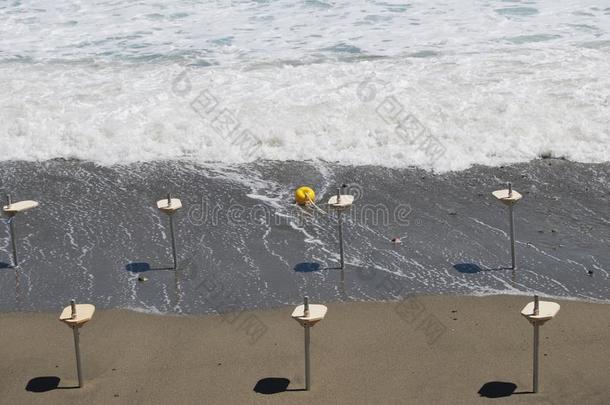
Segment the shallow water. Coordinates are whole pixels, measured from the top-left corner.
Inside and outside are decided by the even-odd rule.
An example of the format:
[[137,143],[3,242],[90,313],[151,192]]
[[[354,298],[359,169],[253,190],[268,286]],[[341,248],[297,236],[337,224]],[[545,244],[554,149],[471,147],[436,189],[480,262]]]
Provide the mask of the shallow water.
[[[56,160],[39,163],[9,162],[0,163],[0,193],[12,192],[13,200],[36,199],[41,206],[15,218],[21,267],[12,270],[7,226],[0,223],[0,310],[56,310],[73,298],[105,308],[124,308],[165,313],[204,313],[249,308],[264,308],[299,302],[305,294],[317,301],[353,299],[393,299],[413,293],[458,294],[539,294],[587,300],[610,300],[610,283],[608,247],[610,240],[610,209],[606,201],[610,192],[610,164],[578,164],[551,159],[504,167],[476,167],[466,171],[434,175],[420,169],[398,169],[311,164],[302,162],[267,162],[245,165],[197,164],[162,162],[104,167],[85,162]],[[342,182],[357,199],[345,222],[346,269],[338,271],[337,217],[293,206],[293,191],[303,183],[315,188],[320,208]],[[518,271],[506,269],[510,264],[507,210],[493,199],[490,193],[509,180],[524,196],[515,209]],[[172,265],[167,216],[160,214],[154,204],[171,191],[185,206],[175,217],[179,270],[159,270]],[[401,244],[389,241],[399,236]]]

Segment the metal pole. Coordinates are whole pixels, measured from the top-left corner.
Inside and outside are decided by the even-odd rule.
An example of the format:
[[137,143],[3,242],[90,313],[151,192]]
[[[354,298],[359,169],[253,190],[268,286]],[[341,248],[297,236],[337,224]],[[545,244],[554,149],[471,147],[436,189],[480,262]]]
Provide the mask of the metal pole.
[[16,241],[14,223],[15,216],[12,216],[9,220],[9,224],[11,239],[13,258],[13,265],[14,267],[18,267],[18,262],[16,246]]
[[[72,325],[73,332],[74,338],[75,350],[77,367],[78,385],[79,388],[83,386],[81,366],[81,362],[79,340],[79,329],[77,325]],[[75,319],[77,315],[76,310],[76,304],[74,299],[70,300],[71,312],[71,319]]]
[[[533,364],[533,392],[536,393],[538,392],[538,380],[539,358],[539,325],[537,321],[534,321],[534,341]],[[539,315],[539,298],[536,294],[534,297],[534,307],[533,311],[534,315]]]
[[511,269],[516,269],[515,247],[514,227],[514,223],[513,206],[509,204],[509,211],[510,231],[511,253],[512,266]]
[[309,316],[309,309],[308,296],[304,296],[304,316],[307,317]]
[[173,262],[173,269],[175,270],[177,267],[177,263],[176,250],[174,232],[173,222],[173,218],[172,214],[169,214],[170,229],[171,239],[172,248]]
[[310,363],[310,326],[306,323],[304,327],[305,331],[305,364],[306,390],[309,391],[311,387]]
[[344,269],[344,252],[343,241],[342,220],[342,212],[339,210],[337,211],[338,215],[338,225],[339,237],[340,257],[340,269]]
[[534,325],[534,341],[533,364],[533,392],[536,393],[538,392],[538,386],[539,380],[538,382],[539,359],[539,324],[535,320]]
[[[18,266],[18,262],[16,248],[16,242],[14,224],[13,222],[15,217],[13,212],[13,214],[9,214],[9,225],[11,241],[13,257],[13,267],[17,267]],[[10,194],[6,194],[7,207],[11,208],[12,203],[12,199]]]
[[[340,207],[337,207],[338,223],[339,236],[340,252],[340,269],[344,269],[344,255],[343,236],[342,223],[343,225],[342,211]],[[340,204],[341,200],[341,189],[347,187],[344,183],[340,188],[337,188],[337,204]],[[343,280],[343,273],[342,275],[342,282]]]
[[77,368],[78,382],[78,386],[79,388],[83,387],[84,383],[83,384],[81,365],[81,360],[79,342],[79,328],[75,325],[73,326],[72,327],[74,336],[74,340],[76,356]]
[[[305,366],[306,386],[306,390],[310,390],[311,383],[310,374],[310,327],[307,321],[304,325],[305,341]],[[309,304],[308,300],[309,300],[308,296],[304,296],[304,317],[309,317]]]
[[175,305],[174,307],[176,311],[178,311],[180,307],[181,297],[180,285],[179,276],[179,272],[175,270],[174,274],[175,290]]
[[20,281],[19,272],[17,268],[15,271],[15,282],[16,280],[15,289],[15,295],[16,305],[17,311],[20,311],[21,307],[21,294]]

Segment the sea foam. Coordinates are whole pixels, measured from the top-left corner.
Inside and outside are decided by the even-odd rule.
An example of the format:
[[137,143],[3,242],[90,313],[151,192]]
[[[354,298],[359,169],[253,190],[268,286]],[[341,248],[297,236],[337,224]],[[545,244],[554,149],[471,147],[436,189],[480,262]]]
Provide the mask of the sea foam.
[[436,1],[410,5],[358,1],[252,2],[224,1],[121,4],[109,1],[92,4],[74,1],[44,2],[35,9],[19,3],[0,5],[0,160],[43,160],[60,157],[90,160],[104,165],[156,160],[241,163],[256,159],[329,161],[355,165],[416,166],[435,171],[460,170],[475,164],[496,165],[551,156],[586,162],[604,162],[610,157],[610,8],[594,4],[585,6],[574,0],[522,4],[499,1],[476,3],[461,1],[452,6]]

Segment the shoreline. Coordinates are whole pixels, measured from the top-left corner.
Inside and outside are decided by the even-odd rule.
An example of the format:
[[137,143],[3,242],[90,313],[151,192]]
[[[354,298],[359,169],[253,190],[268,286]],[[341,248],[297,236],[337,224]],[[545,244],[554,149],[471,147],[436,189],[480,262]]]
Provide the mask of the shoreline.
[[[395,304],[413,297],[433,297],[454,298],[458,299],[463,298],[481,298],[508,297],[527,298],[531,299],[536,292],[504,292],[489,294],[455,294],[451,293],[443,294],[412,293],[399,298],[363,300],[364,299],[352,300],[338,300],[324,301],[323,305],[330,305],[356,303],[387,304]],[[223,315],[230,312],[191,313],[163,312],[142,308],[127,307],[122,307],[118,308],[105,308],[104,311],[127,311],[145,315],[158,316],[162,317],[166,316],[187,317],[224,316]],[[539,294],[541,300],[549,300],[587,304],[602,305],[610,305],[610,300],[560,296],[542,295]],[[284,304],[280,304],[272,307],[258,308],[250,310],[245,309],[234,312],[255,311],[272,311],[287,307],[291,305],[295,306],[301,304],[295,301],[294,303]],[[44,311],[28,311],[23,313],[53,313],[50,311],[46,310]],[[1,313],[16,313],[16,311],[6,311]]]
[[[399,298],[377,299],[366,300],[362,299],[334,300],[321,302],[325,305],[335,305],[355,303],[368,304],[395,304],[413,297],[420,298],[434,297],[453,298],[457,299],[464,298],[476,298],[511,297],[531,299],[536,292],[502,292],[490,294],[467,294],[441,293],[435,294],[421,293],[411,293]],[[98,308],[97,311],[120,311],[131,312],[138,314],[162,317],[190,317],[197,318],[201,317],[220,316],[227,314],[242,312],[273,311],[292,306],[300,305],[300,303],[295,301],[294,303],[282,304],[278,304],[277,306],[251,309],[241,309],[233,311],[221,312],[198,313],[164,312],[143,308],[127,307]],[[557,301],[599,305],[610,305],[610,300],[560,296],[545,295],[538,293],[541,300],[552,300]],[[55,314],[56,311],[46,309],[44,310],[8,311],[0,311],[0,317],[3,314]],[[58,310],[64,307],[60,304]]]
[[98,168],[136,169],[152,165],[164,164],[187,165],[204,168],[221,168],[259,165],[290,164],[300,165],[304,164],[314,166],[320,164],[331,167],[335,166],[354,169],[367,168],[372,169],[379,168],[393,170],[420,171],[432,176],[441,176],[481,169],[486,170],[501,169],[509,167],[545,163],[558,163],[563,162],[576,165],[599,166],[609,165],[610,161],[584,161],[574,160],[561,156],[537,156],[529,160],[509,161],[496,164],[483,164],[475,163],[465,168],[443,171],[437,171],[416,165],[398,166],[388,166],[369,164],[359,164],[337,161],[329,161],[321,159],[308,159],[302,160],[288,159],[284,160],[266,159],[259,159],[249,162],[200,161],[187,156],[171,159],[149,160],[139,160],[122,163],[107,164],[99,161],[77,158],[58,157],[44,159],[16,159],[0,160],[0,164],[27,164],[38,165],[58,163],[64,163],[82,165],[91,165]]
[[[531,395],[531,372],[532,328],[519,312],[531,298],[510,296],[475,297],[461,296],[413,296],[402,302],[346,302],[329,304],[327,317],[312,329],[312,391],[303,392],[303,330],[290,316],[293,306],[218,315],[161,316],[124,310],[99,310],[80,333],[85,385],[83,389],[62,389],[75,385],[75,372],[72,333],[57,319],[60,313],[0,313],[0,328],[5,331],[0,339],[0,351],[7,367],[0,371],[0,396],[11,403],[92,403],[194,403],[202,400],[210,404],[256,403],[275,404],[328,403],[363,404],[375,402],[387,404],[472,404],[489,402],[489,396],[503,395],[506,403],[539,403],[552,405],[581,403],[603,405],[610,396],[606,373],[610,365],[610,306],[560,300],[561,309],[557,317],[541,327],[541,391]],[[434,318],[440,327],[432,328],[424,320]]]

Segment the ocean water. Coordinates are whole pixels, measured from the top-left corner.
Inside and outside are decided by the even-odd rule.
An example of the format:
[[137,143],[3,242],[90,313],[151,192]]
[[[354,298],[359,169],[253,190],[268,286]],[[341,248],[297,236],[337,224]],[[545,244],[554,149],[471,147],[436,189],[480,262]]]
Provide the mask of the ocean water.
[[[0,221],[0,310],[56,310],[73,298],[105,308],[125,308],[162,313],[210,313],[295,304],[308,294],[314,301],[395,299],[415,294],[525,294],[609,302],[610,176],[610,5],[607,1],[420,1],[416,2],[283,0],[279,1],[25,1],[0,1],[0,196],[10,193],[15,201],[34,198],[41,206],[15,219],[20,267],[12,268],[10,232],[6,217]],[[315,188],[321,208],[342,183],[357,198],[345,221],[346,268],[338,270],[337,216],[294,206],[293,191],[303,183]],[[509,181],[525,196],[516,209],[518,270],[510,271],[507,211],[490,196]],[[171,260],[167,218],[154,205],[170,191],[184,206],[175,216],[178,270],[168,270]]]
[[3,161],[75,158],[105,165],[149,161],[181,160],[199,163],[218,162],[239,164],[256,160],[329,162],[399,168],[413,166],[439,172],[466,169],[474,164],[495,165],[529,161],[540,156],[560,157],[579,162],[606,162],[610,154],[610,2],[581,0],[412,2],[356,1],[115,1],[11,1],[0,3],[0,157]]

